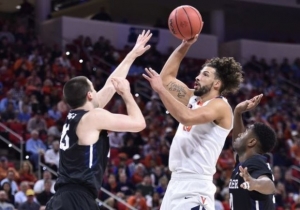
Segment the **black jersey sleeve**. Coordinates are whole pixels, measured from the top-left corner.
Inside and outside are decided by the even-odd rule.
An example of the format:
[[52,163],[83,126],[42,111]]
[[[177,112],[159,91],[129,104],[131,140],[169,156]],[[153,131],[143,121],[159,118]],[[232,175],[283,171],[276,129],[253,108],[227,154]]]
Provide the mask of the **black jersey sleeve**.
[[[263,175],[267,176],[271,180],[273,181],[272,174],[272,172],[268,165],[265,161],[263,157],[258,157],[260,156],[252,158],[244,162],[243,167],[247,167],[248,169],[248,171],[251,176],[252,177],[256,179]],[[249,194],[252,199],[259,200],[264,200],[268,199],[268,195],[263,194],[256,191],[250,191]]]
[[256,158],[251,158],[243,163],[243,168],[247,167],[248,169],[248,171],[251,176],[256,179],[261,176],[264,175],[265,175],[271,179],[272,181],[272,174],[271,170],[268,166],[266,162],[260,157]]

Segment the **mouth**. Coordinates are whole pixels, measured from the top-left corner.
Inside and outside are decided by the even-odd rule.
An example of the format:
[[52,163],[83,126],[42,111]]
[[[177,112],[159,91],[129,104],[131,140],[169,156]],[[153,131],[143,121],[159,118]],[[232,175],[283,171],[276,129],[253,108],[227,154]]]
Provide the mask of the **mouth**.
[[201,87],[201,85],[199,83],[195,82],[194,85],[194,89],[197,89]]

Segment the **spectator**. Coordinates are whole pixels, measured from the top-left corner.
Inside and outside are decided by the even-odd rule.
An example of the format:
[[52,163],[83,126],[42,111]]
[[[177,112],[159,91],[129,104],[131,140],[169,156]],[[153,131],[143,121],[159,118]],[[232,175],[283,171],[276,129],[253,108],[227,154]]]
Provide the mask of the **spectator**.
[[34,9],[33,5],[32,4],[27,1],[29,0],[23,0],[23,1],[20,6],[22,7],[20,8],[19,13],[22,15],[31,15],[33,13]]
[[35,198],[35,194],[33,190],[32,189],[28,189],[26,192],[27,200],[23,203],[20,205],[19,204],[18,210],[40,210],[40,206],[35,200],[34,202]]
[[37,177],[34,175],[33,170],[32,164],[28,161],[23,161],[23,162],[19,171],[20,178],[19,179],[19,183],[25,181],[27,181],[30,186],[33,187],[34,183],[37,181]]
[[22,181],[20,185],[20,189],[15,195],[15,206],[18,207],[18,206],[26,201],[27,201],[26,191],[29,189],[29,185],[27,181],[23,181],[23,183]]
[[26,152],[28,152],[30,161],[33,163],[34,169],[37,169],[39,164],[39,156],[45,155],[44,154],[46,150],[47,149],[45,145],[39,137],[39,134],[37,130],[32,130],[31,133],[31,138],[26,141]]
[[51,190],[52,193],[55,193],[54,186],[55,182],[56,181],[52,180],[52,176],[50,172],[46,170],[43,173],[43,179],[38,180],[35,184],[33,189],[36,194],[39,194],[44,191],[45,183],[47,180],[51,180],[52,183]]
[[56,121],[60,120],[62,116],[61,112],[59,110],[58,112],[57,105],[53,105],[52,108],[49,109],[48,112],[49,117]]
[[[108,180],[108,182],[106,183],[104,183],[103,187],[110,192],[114,194],[117,194],[115,193],[120,192],[120,187],[116,180],[116,178],[114,174],[110,174]],[[106,194],[103,194],[102,198],[104,199],[102,200],[106,200],[108,198]]]
[[18,115],[17,120],[21,123],[26,125],[29,120],[30,120],[31,116],[31,114],[28,106],[22,106],[22,110],[21,111]]
[[293,159],[294,157],[294,161],[295,165],[300,165],[300,139],[297,139],[293,146],[292,145],[290,153],[292,157]]
[[151,147],[150,152],[145,158],[145,165],[148,170],[153,167],[157,166],[161,166],[162,164],[162,162],[160,156],[158,155],[158,151],[157,147]]
[[140,190],[143,196],[152,196],[154,192],[154,187],[152,185],[150,175],[145,175],[142,182],[137,185],[136,188],[138,190]]
[[7,177],[1,181],[1,186],[5,185],[3,184],[5,183],[9,183],[11,191],[11,195],[15,195],[15,194],[18,190],[18,186],[15,180],[15,175],[14,170],[9,169],[7,175]]
[[3,182],[5,183],[1,183],[1,190],[3,190],[6,194],[7,199],[5,200],[9,203],[12,204],[16,203],[14,201],[14,195],[12,195],[12,193],[11,186],[9,182]]
[[44,158],[45,158],[45,162],[52,170],[57,171],[57,170],[59,166],[59,142],[60,141],[56,140],[52,142],[52,148],[47,150],[45,153]]
[[51,198],[51,197],[55,194],[51,192],[52,182],[52,181],[48,179],[44,183],[44,190],[39,194],[38,194],[36,198],[40,205],[45,206],[46,204]]
[[16,114],[13,103],[12,102],[8,102],[6,110],[4,110],[1,114],[1,119],[6,122],[10,122],[15,120],[16,118]]
[[8,161],[6,157],[4,156],[3,155],[0,159],[0,180],[4,179],[7,175],[8,167]]
[[141,157],[139,154],[135,154],[132,159],[133,159],[133,163],[132,161],[128,166],[130,175],[130,177],[132,177],[136,169],[136,166],[140,164],[142,166],[144,171],[145,169],[145,168],[142,163],[140,163]]
[[119,184],[120,192],[122,192],[125,196],[129,196],[132,195],[135,189],[135,187],[132,183],[132,182],[128,180],[126,173],[120,173],[119,176],[119,181],[118,186]]
[[18,109],[15,99],[14,99],[11,91],[9,91],[6,93],[6,97],[1,100],[0,103],[0,112],[4,112],[7,108],[10,102],[13,106],[14,108],[14,110],[18,110]]
[[0,193],[0,209],[5,210],[14,210],[14,206],[10,203],[7,202],[7,195],[5,191],[1,190]]
[[95,20],[106,21],[110,21],[111,23],[112,19],[111,16],[107,13],[105,8],[103,7],[101,7],[99,13],[96,14],[90,19]]
[[40,132],[45,132],[46,134],[47,129],[47,125],[45,120],[42,117],[42,113],[40,111],[36,111],[38,112],[33,116],[35,117],[30,118],[30,119],[27,124],[27,131],[31,133],[34,130],[36,130]]
[[[142,210],[148,210],[148,209],[147,205],[146,200],[143,196],[140,190],[136,190],[135,194],[134,195],[129,197],[127,203],[137,209]],[[126,209],[129,210],[129,208]]]
[[150,176],[151,177],[151,181],[153,185],[154,186],[158,186],[159,184],[159,179],[164,176],[163,170],[161,166],[156,166]]
[[17,102],[21,100],[25,95],[25,93],[23,89],[23,87],[21,87],[20,83],[16,81],[15,83],[14,81],[13,88],[12,87],[9,91],[12,96],[13,99]]
[[120,148],[122,147],[124,143],[123,141],[123,137],[124,133],[115,132],[111,132],[107,135],[109,136],[110,146],[113,148]]
[[155,189],[155,190],[160,196],[160,198],[164,198],[163,197],[167,189],[167,187],[169,180],[166,176],[164,176],[160,178],[159,181],[158,185]]
[[63,126],[63,122],[61,121],[57,121],[53,124],[55,125],[50,126],[48,129],[47,134],[48,136],[52,136],[54,138],[60,138],[61,134],[62,126]]

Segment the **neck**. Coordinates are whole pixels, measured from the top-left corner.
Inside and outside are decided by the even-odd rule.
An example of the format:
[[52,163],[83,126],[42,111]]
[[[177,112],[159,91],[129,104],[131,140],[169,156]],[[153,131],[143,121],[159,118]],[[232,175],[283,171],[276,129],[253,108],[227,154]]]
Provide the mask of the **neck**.
[[94,107],[92,104],[93,103],[85,103],[84,105],[73,110],[85,110],[89,111],[95,108]]
[[205,102],[217,97],[221,95],[218,93],[212,92],[210,92],[206,94],[199,97],[199,101],[202,103],[206,103]]
[[239,162],[243,162],[250,158],[251,157],[255,155],[256,155],[260,154],[253,150],[249,150],[247,151],[243,152],[245,153],[239,154],[238,152],[239,158]]

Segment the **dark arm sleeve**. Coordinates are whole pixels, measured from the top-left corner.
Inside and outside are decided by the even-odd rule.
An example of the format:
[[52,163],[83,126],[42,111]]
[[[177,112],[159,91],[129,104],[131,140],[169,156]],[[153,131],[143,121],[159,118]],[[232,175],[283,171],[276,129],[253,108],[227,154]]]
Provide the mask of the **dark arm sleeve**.
[[[261,176],[264,175],[268,177],[269,179],[273,181],[272,171],[271,170],[268,166],[266,162],[259,158],[254,158],[250,160],[245,162],[243,165],[243,167],[247,167],[248,169],[249,174],[254,178],[256,179]],[[249,194],[252,199],[259,200],[267,200],[269,195],[262,194],[256,191],[249,191]]]

